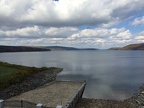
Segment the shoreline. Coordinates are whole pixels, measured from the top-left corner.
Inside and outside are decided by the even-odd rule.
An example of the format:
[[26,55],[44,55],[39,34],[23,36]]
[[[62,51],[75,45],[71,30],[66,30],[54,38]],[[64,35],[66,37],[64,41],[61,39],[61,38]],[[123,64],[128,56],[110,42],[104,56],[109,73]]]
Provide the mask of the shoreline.
[[21,83],[9,86],[9,87],[0,91],[0,98],[4,100],[20,94],[28,91],[31,90],[35,89],[47,83],[49,83],[55,80],[56,80],[57,74],[61,72],[63,69],[64,68],[51,67],[49,68],[48,69],[48,70],[36,73],[29,76],[24,79]]
[[[44,85],[44,84],[49,83],[56,80],[57,74],[61,72],[64,69],[55,67],[49,67],[48,70],[36,73],[37,74],[33,74],[27,77],[26,78],[26,79],[19,84],[13,85],[1,91],[0,92],[0,98],[4,100],[5,100],[12,97],[28,91],[31,90],[32,90]],[[124,100],[118,101],[119,100],[105,99],[95,99],[85,98],[81,98],[74,108],[138,108],[138,105],[135,100],[137,99],[140,92],[144,91],[144,83],[141,87],[140,85],[139,93],[137,94],[135,94],[130,98]]]
[[75,108],[138,108],[137,104],[136,103],[133,99],[130,98],[122,101],[113,100],[107,99],[109,100],[101,99],[96,99],[82,98],[82,100],[81,98],[77,104],[76,104]]
[[[140,108],[141,105],[139,104],[143,104],[144,106],[144,103],[137,103],[136,100],[140,100],[140,97],[143,101],[144,97],[143,99],[144,94],[144,84],[142,84],[139,88],[139,92],[137,94],[133,94],[133,96],[127,99],[122,100],[106,99],[95,99],[91,98],[93,99],[87,98],[81,98],[77,104],[76,104],[75,108]],[[143,96],[141,96],[142,94]]]

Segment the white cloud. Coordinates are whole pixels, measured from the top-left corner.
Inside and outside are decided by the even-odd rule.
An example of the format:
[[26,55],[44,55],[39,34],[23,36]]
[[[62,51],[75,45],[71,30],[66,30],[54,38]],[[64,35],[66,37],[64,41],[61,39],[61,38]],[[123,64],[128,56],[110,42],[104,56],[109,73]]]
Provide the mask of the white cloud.
[[45,30],[45,35],[49,36],[54,38],[54,37],[58,38],[67,37],[74,33],[78,31],[78,29],[77,28],[69,27],[62,27],[60,28],[52,27]]
[[136,38],[135,40],[135,35],[134,35],[128,30],[124,28],[113,28],[109,29],[101,28],[97,28],[93,29],[86,29],[79,31],[78,32],[73,34],[67,38],[65,39],[66,43],[72,42],[71,43],[72,46],[74,42],[76,46],[82,47],[86,46],[88,47],[93,46],[102,48],[106,48],[118,46],[122,46],[126,45],[130,43],[137,42]]
[[82,36],[89,37],[94,37],[92,36],[99,37],[104,37],[108,35],[109,34],[109,30],[100,28],[98,28],[94,30],[90,29],[86,29],[82,31],[81,31],[80,35]]
[[7,30],[0,30],[0,44],[14,45],[56,45],[67,46],[80,47],[84,48],[85,47],[104,48],[115,47],[121,47],[128,44],[133,43],[140,42],[144,42],[144,31],[137,34],[132,34],[130,31],[130,30],[123,28],[109,28],[111,29],[102,28],[82,29],[82,30],[77,28],[69,27],[57,27],[59,28],[53,27],[48,28],[46,27],[33,26],[31,27],[27,27],[19,29]]
[[118,34],[117,33],[117,37],[120,37],[122,39],[128,39],[132,38],[132,35],[130,31],[128,30],[122,32]]
[[129,30],[127,30],[124,28],[117,29],[117,28],[106,29],[104,28],[97,28],[93,29],[86,29],[82,30],[79,32],[70,36],[69,39],[85,38],[101,38],[116,37],[114,38],[118,37],[117,38],[127,39],[131,37],[132,35]]
[[144,31],[141,32],[135,36],[135,40],[140,43],[144,42]]
[[109,35],[109,30],[108,29],[98,28],[96,29],[85,29],[75,34],[74,34],[70,37],[68,38],[70,39],[83,38],[92,38],[105,37],[108,35]]
[[144,36],[137,36],[135,39],[137,40],[144,41]]
[[60,0],[56,2],[57,1],[49,0],[12,0],[14,1],[8,0],[1,0],[0,3],[0,24],[4,26],[5,25],[10,26],[21,25],[25,24],[25,25],[29,24],[33,25],[50,26],[55,26],[55,27],[60,26],[64,26],[91,25],[100,25],[106,27],[114,25],[119,23],[120,22],[129,18],[136,15],[136,13],[143,13],[144,7],[144,1],[142,0],[90,0],[72,0],[74,1],[68,0]]
[[12,37],[16,37],[19,36],[17,37],[26,36],[24,37],[33,36],[34,37],[40,35],[41,33],[41,32],[38,26],[33,26],[35,27],[28,27],[19,29],[19,28],[15,30],[5,30],[7,31],[0,30],[0,36],[5,36]]
[[9,37],[13,38],[17,37],[18,38],[24,37],[22,38],[66,38],[77,32],[78,32],[78,28],[70,27],[62,27],[58,28],[54,27],[46,28],[37,26],[33,26],[31,27],[17,28],[10,30],[0,30],[0,38],[5,37],[5,38]]
[[134,21],[130,24],[135,26],[138,25],[144,25],[144,16],[142,16],[142,17],[134,19]]

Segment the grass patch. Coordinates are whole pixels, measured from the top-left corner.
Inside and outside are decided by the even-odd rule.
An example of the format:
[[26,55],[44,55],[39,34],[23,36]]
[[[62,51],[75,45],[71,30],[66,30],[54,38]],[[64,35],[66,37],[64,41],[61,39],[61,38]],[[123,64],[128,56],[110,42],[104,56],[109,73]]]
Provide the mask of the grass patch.
[[45,67],[39,68],[33,67],[29,67],[25,66],[10,64],[5,62],[0,62],[0,90],[1,90],[13,84],[15,84],[19,83],[24,80],[24,78],[28,76],[36,73],[39,72],[49,69]]
[[9,77],[14,75],[20,70],[13,68],[9,68],[11,67],[7,68],[9,67],[0,66],[0,81],[5,80]]

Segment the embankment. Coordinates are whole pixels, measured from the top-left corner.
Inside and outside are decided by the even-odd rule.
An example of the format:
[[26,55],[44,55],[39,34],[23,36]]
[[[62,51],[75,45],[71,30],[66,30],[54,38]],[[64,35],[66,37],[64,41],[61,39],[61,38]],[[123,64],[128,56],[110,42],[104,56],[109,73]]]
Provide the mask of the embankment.
[[48,68],[48,70],[41,72],[39,72],[35,74],[33,74],[25,78],[22,82],[18,84],[12,85],[5,89],[0,91],[0,98],[5,100],[6,99],[7,99],[14,96],[18,95],[22,93],[36,88],[50,82],[54,81],[56,78],[57,74],[63,70],[62,68],[50,67],[52,68]]

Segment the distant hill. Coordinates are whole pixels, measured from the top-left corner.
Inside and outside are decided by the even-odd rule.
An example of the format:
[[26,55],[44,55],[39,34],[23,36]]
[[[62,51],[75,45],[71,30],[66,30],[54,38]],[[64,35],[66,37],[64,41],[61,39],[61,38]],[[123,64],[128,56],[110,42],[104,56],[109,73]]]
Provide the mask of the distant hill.
[[123,47],[118,50],[144,50],[144,43],[139,43],[141,44],[131,44]]
[[141,44],[132,44],[125,46],[121,48],[116,47],[107,49],[110,50],[144,50],[144,43],[139,43]]
[[0,46],[0,53],[3,52],[28,52],[41,51],[50,51],[50,49],[42,48],[35,47],[23,46]]
[[109,50],[119,50],[121,48],[119,47],[114,47],[112,48],[107,49]]
[[52,50],[97,50],[99,49],[91,48],[76,48],[72,47],[58,46],[43,46],[40,48],[46,48]]

